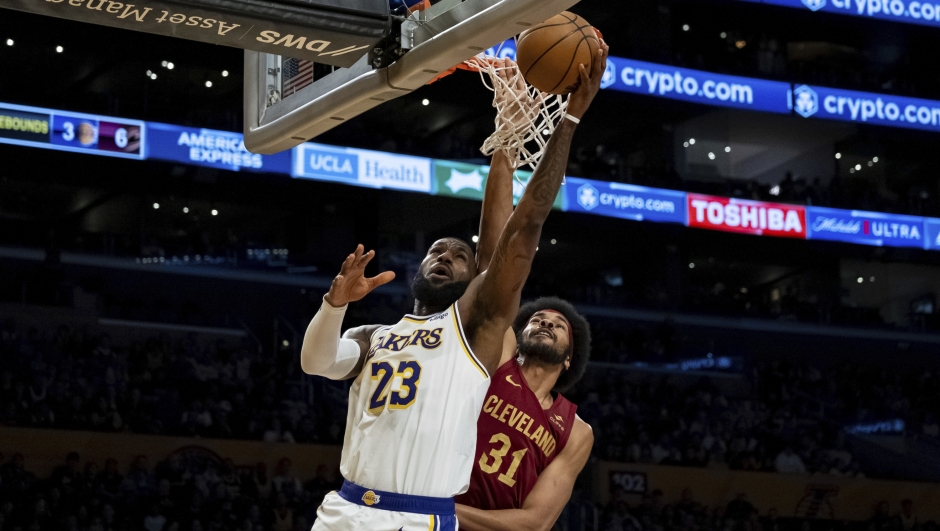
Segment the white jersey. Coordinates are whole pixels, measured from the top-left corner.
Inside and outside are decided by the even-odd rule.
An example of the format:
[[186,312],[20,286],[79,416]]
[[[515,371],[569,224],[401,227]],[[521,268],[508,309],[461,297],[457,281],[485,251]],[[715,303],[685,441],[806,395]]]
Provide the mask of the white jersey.
[[350,389],[345,439],[342,452],[341,471],[346,479],[363,487],[402,494],[436,497],[452,497],[468,490],[476,443],[476,425],[489,385],[489,375],[468,346],[455,304],[441,313],[423,317],[407,315],[395,325],[377,330],[371,340],[371,347],[361,372]]

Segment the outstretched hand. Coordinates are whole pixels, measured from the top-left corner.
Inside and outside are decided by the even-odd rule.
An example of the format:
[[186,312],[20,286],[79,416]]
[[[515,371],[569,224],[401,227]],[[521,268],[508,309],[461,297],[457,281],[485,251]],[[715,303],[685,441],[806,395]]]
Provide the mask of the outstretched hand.
[[609,47],[601,37],[599,48],[594,59],[592,71],[588,73],[586,65],[580,64],[579,69],[580,81],[577,89],[570,94],[566,113],[579,119],[584,115],[600,88],[600,84],[606,69]]
[[360,300],[376,288],[389,282],[395,278],[395,273],[390,271],[383,272],[376,276],[369,278],[365,277],[364,272],[366,265],[375,257],[375,250],[364,253],[364,247],[360,243],[354,253],[350,254],[343,262],[340,273],[334,278],[329,291],[325,297],[325,301],[333,307],[341,307],[349,303]]

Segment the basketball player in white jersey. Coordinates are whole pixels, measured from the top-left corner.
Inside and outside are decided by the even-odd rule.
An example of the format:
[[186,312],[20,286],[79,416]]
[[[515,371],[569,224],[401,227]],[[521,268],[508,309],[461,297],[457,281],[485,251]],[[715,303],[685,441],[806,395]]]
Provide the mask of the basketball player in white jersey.
[[606,47],[602,47],[590,73],[580,65],[581,84],[569,97],[567,112],[546,147],[545,154],[499,238],[487,271],[478,275],[471,247],[457,238],[446,238],[433,243],[411,286],[416,298],[414,314],[389,327],[361,327],[339,337],[346,304],[360,299],[395,276],[389,272],[367,279],[363,271],[375,254],[360,247],[346,259],[305,335],[300,361],[304,372],[336,379],[356,378],[351,386],[341,469],[345,480],[341,491],[328,494],[319,508],[314,530],[445,531],[457,529],[453,497],[467,490],[476,444],[476,424],[490,380],[500,361],[504,337],[519,309],[521,290],[531,268],[542,228],[562,184],[573,132],[598,91],[606,64]]

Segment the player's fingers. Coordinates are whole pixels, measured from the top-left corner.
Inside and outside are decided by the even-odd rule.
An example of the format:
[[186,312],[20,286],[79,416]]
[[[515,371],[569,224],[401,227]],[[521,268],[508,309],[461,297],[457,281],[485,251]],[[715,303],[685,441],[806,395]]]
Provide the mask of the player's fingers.
[[376,276],[368,279],[370,286],[370,290],[378,287],[392,281],[395,277],[395,273],[391,271],[383,272]]
[[375,250],[371,250],[364,254],[360,259],[358,263],[358,267],[363,268],[374,258],[375,254]]
[[586,86],[590,81],[590,77],[587,72],[587,69],[584,64],[579,64],[579,75],[581,86]]

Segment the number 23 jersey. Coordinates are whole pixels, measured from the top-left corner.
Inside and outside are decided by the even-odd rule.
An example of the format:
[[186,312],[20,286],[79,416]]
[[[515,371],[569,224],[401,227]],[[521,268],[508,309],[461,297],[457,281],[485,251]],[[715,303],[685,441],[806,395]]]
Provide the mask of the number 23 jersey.
[[395,325],[379,329],[372,337],[370,350],[361,372],[351,385],[341,469],[344,478],[363,487],[402,494],[436,497],[451,497],[466,491],[469,482],[476,439],[476,426],[489,383],[489,375],[468,347],[455,304],[441,313],[422,317],[407,315]]
[[476,451],[469,491],[456,498],[456,502],[485,510],[498,510],[520,508],[542,472],[562,450],[568,441],[576,416],[576,406],[558,393],[550,409],[543,409],[537,397],[525,381],[518,360],[512,359],[500,366],[493,378],[478,422]]

